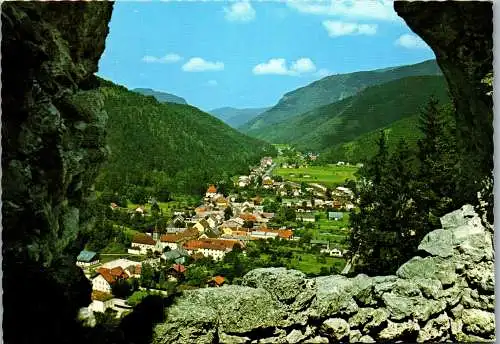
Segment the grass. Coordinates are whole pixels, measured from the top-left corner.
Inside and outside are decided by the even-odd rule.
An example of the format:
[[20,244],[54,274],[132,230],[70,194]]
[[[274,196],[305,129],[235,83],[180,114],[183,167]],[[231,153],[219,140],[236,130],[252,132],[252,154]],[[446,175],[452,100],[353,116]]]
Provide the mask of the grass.
[[275,168],[273,172],[274,175],[282,176],[284,180],[300,183],[301,182],[312,183],[316,183],[331,187],[340,185],[344,183],[346,179],[355,179],[354,173],[357,171],[357,167],[353,166],[338,166],[331,164],[323,166],[312,166],[300,168]]
[[320,273],[322,267],[331,268],[329,267],[335,266],[338,271],[341,271],[345,265],[345,261],[343,258],[329,257],[325,257],[325,263],[319,263],[317,259],[317,255],[310,253],[301,253],[294,255],[293,260],[292,258],[290,262],[292,268],[303,272],[309,275],[315,275]]

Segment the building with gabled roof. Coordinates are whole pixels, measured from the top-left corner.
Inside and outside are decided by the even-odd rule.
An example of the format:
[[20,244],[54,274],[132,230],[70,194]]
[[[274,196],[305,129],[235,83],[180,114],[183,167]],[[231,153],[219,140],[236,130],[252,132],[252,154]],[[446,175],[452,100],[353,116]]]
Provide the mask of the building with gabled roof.
[[142,233],[139,233],[135,234],[132,240],[131,245],[132,249],[134,249],[139,250],[140,254],[146,254],[148,249],[153,251],[155,250],[156,242],[152,237],[152,236]]
[[200,239],[198,240],[191,240],[185,243],[183,246],[187,251],[191,255],[198,253],[202,254],[206,257],[210,257],[215,260],[219,260],[223,258],[225,254],[229,252],[233,249],[236,244],[240,244],[240,242],[235,240],[211,239]]
[[78,256],[77,259],[76,265],[82,267],[87,267],[99,263],[99,261],[97,253],[92,251],[82,250]]

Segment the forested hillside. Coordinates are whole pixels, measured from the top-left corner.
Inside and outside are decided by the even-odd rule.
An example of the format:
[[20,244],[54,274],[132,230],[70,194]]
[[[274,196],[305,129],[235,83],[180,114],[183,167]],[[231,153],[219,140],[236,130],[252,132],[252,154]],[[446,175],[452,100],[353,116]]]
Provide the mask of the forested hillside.
[[432,75],[440,75],[442,74],[435,60],[429,60],[417,64],[387,68],[376,70],[334,75],[323,78],[308,85],[288,93],[284,95],[277,105],[255,118],[241,128],[242,131],[252,136],[268,140],[269,142],[273,142],[273,124],[279,123],[321,106],[336,102],[356,94],[369,86],[377,85],[409,76]]
[[209,113],[220,119],[229,125],[234,128],[238,128],[270,108],[243,108],[223,107],[215,109],[209,111]]
[[323,152],[337,145],[349,142],[376,129],[385,127],[396,121],[418,114],[420,108],[428,101],[429,97],[434,96],[442,103],[448,102],[448,93],[446,83],[442,76],[419,76],[404,78],[368,88],[356,95],[332,104],[318,108],[294,118],[287,122],[273,126],[272,140],[277,143],[287,143],[294,144],[299,150]]
[[100,91],[105,97],[105,108],[108,114],[108,129],[107,142],[111,152],[108,161],[99,175],[96,186],[101,190],[105,189],[116,190],[123,188],[149,188],[148,192],[152,194],[164,192],[193,193],[199,195],[201,190],[206,188],[206,183],[215,182],[246,170],[250,164],[257,163],[263,154],[269,154],[273,149],[270,145],[244,135],[210,115],[192,106],[167,103],[161,104],[153,96],[144,96],[108,81],[100,80]]

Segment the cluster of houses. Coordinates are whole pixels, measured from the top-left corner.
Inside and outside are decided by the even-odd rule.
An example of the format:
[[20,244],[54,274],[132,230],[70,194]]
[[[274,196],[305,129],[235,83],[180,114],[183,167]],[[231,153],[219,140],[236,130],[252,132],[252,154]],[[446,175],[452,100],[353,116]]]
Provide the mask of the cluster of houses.
[[[186,256],[202,255],[219,261],[238,244],[243,249],[247,242],[251,240],[274,238],[289,240],[293,239],[293,231],[289,229],[268,229],[267,224],[276,214],[264,212],[261,203],[262,199],[258,196],[250,200],[242,202],[236,202],[236,195],[225,197],[217,192],[217,188],[211,184],[206,191],[204,204],[195,209],[195,215],[189,218],[179,214],[172,221],[166,229],[166,233],[161,235],[156,230],[151,233],[139,233],[134,236],[128,253],[140,255],[157,252],[166,260],[173,258],[180,259]],[[225,220],[225,208],[231,207],[232,216]]]

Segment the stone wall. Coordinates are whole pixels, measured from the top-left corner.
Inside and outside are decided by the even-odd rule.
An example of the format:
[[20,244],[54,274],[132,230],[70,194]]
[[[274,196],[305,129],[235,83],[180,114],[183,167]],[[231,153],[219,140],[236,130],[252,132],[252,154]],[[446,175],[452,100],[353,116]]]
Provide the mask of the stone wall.
[[187,291],[166,311],[164,323],[157,325],[154,331],[153,344],[182,343],[298,343],[363,342],[387,341],[424,342],[451,341],[495,342],[494,252],[491,234],[482,224],[472,206],[468,205],[441,218],[442,228],[429,233],[418,247],[422,255],[413,258],[398,269],[396,276],[370,277],[362,274],[352,278],[337,275],[312,278],[307,278],[299,271],[277,268],[255,269],[243,277],[242,285],[233,285]]
[[81,248],[78,231],[89,222],[88,202],[93,182],[106,154],[104,139],[107,115],[103,110],[103,100],[94,89],[96,85],[94,74],[103,51],[113,4],[103,2],[50,3],[34,2],[2,2],[2,206],[4,338],[6,343],[53,343],[74,342],[77,324],[76,318],[79,307],[90,304],[90,285],[80,269],[75,266],[75,258]]

